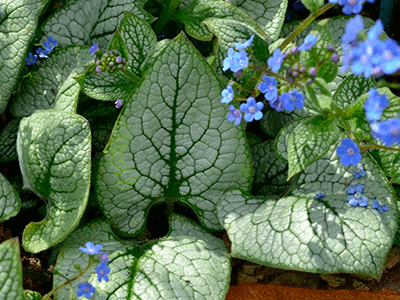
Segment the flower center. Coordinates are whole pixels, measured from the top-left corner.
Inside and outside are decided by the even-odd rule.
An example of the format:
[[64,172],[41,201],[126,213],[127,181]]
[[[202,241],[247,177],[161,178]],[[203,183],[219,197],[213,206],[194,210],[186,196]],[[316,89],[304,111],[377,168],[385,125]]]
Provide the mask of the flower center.
[[254,106],[250,106],[249,108],[249,112],[252,113],[254,113],[256,109],[255,108]]
[[390,60],[392,58],[393,54],[391,51],[387,50],[385,50],[383,55],[386,60]]
[[354,150],[351,148],[350,148],[347,150],[347,154],[352,155],[354,154]]
[[237,118],[238,118],[240,114],[239,110],[235,110],[233,113],[233,115]]

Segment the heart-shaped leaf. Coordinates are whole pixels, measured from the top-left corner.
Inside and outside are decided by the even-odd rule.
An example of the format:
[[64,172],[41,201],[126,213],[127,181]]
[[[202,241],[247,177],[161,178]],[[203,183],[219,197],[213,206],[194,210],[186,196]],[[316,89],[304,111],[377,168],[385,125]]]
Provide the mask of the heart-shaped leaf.
[[30,116],[35,110],[56,108],[65,111],[75,112],[80,91],[79,85],[73,78],[85,72],[86,67],[93,63],[94,59],[90,55],[87,47],[77,46],[69,46],[56,51],[52,52],[48,59],[44,60],[36,71],[32,71],[32,76],[24,83],[22,89],[13,100],[11,104],[11,112],[16,116]]
[[147,71],[132,97],[124,106],[115,127],[109,143],[98,165],[95,183],[95,191],[102,210],[113,226],[125,235],[137,235],[143,226],[150,207],[157,203],[181,201],[192,208],[206,227],[215,230],[221,229],[216,216],[215,204],[225,189],[238,185],[249,190],[251,183],[251,166],[250,155],[243,129],[226,120],[226,116],[229,112],[228,108],[220,104],[221,92],[223,88],[209,65],[182,33],[166,46],[152,66]]
[[[96,290],[94,296],[98,299],[118,299],[125,300],[140,299],[153,300],[176,299],[224,299],[229,286],[230,274],[230,261],[226,247],[223,242],[205,231],[192,221],[184,217],[175,214],[170,217],[170,230],[168,236],[141,246],[133,241],[119,239],[113,234],[109,225],[104,219],[97,219],[76,231],[67,238],[62,247],[56,263],[56,270],[64,275],[73,276],[79,274],[74,265],[79,264],[82,268],[86,266],[88,261],[88,256],[77,249],[88,241],[103,245],[102,251],[108,252],[110,272],[108,282],[97,282],[97,276],[93,274],[95,266],[82,276],[82,280],[91,282]],[[55,299],[69,299],[69,287],[57,291]],[[54,275],[54,287],[65,282],[65,278]],[[71,290],[75,292],[79,282],[73,281]]]
[[[388,206],[388,211],[381,214],[370,207],[352,207],[347,202],[348,194],[346,190],[345,177],[351,178],[355,166],[345,167],[340,164],[334,147],[331,148],[328,154],[304,170],[297,183],[297,188],[285,197],[278,200],[271,198],[249,196],[238,189],[225,193],[218,207],[218,215],[232,242],[232,256],[274,267],[320,273],[332,273],[337,272],[356,273],[376,277],[381,274],[385,259],[392,246],[396,231],[398,218],[397,202],[393,189],[374,161],[365,154],[361,162],[366,172],[363,184],[365,188],[363,195],[369,199],[369,205],[374,197]],[[325,197],[319,200],[313,196],[318,193],[326,193]]]
[[21,260],[20,256],[19,245],[18,241],[11,239],[0,244],[0,295],[2,299],[23,300],[22,271]]
[[38,19],[43,9],[50,0],[33,0],[28,2],[12,0],[6,0],[1,2],[0,31],[0,57],[2,58],[0,72],[0,114],[5,111],[10,96],[18,79],[20,72],[24,66],[29,45],[32,40],[36,30]]
[[21,170],[23,177],[24,185],[34,192],[49,204],[46,218],[40,222],[32,222],[25,229],[23,235],[23,247],[28,251],[36,253],[45,250],[63,240],[78,224],[87,204],[89,194],[91,167],[91,134],[86,120],[77,114],[52,110],[38,111],[28,118],[23,118],[21,122],[17,140],[17,148]]

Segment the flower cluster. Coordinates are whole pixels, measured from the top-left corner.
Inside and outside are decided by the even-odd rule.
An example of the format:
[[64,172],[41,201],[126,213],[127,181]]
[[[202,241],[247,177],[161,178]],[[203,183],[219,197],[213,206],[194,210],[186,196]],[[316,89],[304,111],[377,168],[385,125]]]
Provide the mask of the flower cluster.
[[[95,70],[98,74],[99,73],[106,71],[110,74],[112,74],[119,70],[123,70],[127,69],[126,63],[126,59],[119,55],[121,54],[116,50],[110,50],[102,56],[102,57],[99,61],[96,57],[95,62],[96,65]],[[92,53],[96,52],[98,48],[92,48],[95,46],[93,46],[88,50]],[[90,49],[91,49],[93,50],[91,52]]]
[[[100,255],[98,259],[100,262],[96,269],[97,278],[100,283],[104,279],[107,283],[109,280],[108,274],[110,273],[110,269],[107,265],[109,261],[107,253],[101,252],[102,246],[101,244],[94,245],[94,243],[89,241],[84,245],[87,247],[79,247],[79,250],[91,256],[96,255]],[[78,284],[78,289],[75,296],[79,297],[83,296],[87,298],[91,298],[95,291],[95,288],[88,282]]]
[[48,58],[48,53],[49,55],[50,51],[54,49],[58,43],[58,41],[49,36],[47,40],[43,42],[43,44],[45,48],[44,50],[40,47],[36,49],[36,54],[28,53],[28,55],[26,58],[26,65],[32,65],[36,63],[38,59],[38,57],[43,58]]
[[361,16],[357,15],[346,24],[345,32],[341,38],[342,42],[342,46],[344,54],[343,59],[344,64],[340,71],[345,72],[349,67],[354,75],[362,75],[366,78],[368,78],[372,75],[375,77],[379,77],[384,74],[389,75],[395,73],[400,67],[400,47],[393,39],[389,38],[383,39],[383,27],[382,22],[378,19],[374,25],[365,35],[364,31],[364,24]]

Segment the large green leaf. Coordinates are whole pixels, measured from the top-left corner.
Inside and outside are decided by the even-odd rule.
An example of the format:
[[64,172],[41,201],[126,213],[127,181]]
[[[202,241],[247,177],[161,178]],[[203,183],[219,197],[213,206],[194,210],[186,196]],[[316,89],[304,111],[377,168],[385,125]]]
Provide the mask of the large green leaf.
[[0,222],[8,219],[14,216],[19,212],[21,205],[21,201],[19,196],[17,192],[13,188],[9,181],[0,173]]
[[39,292],[28,290],[24,290],[24,295],[23,293],[24,299],[25,300],[41,300],[42,298],[41,294]]
[[42,109],[49,109],[54,108],[65,111],[75,112],[80,91],[79,84],[72,78],[84,73],[86,67],[95,61],[91,56],[87,47],[77,46],[69,46],[50,53],[50,58],[43,61],[38,69],[32,72],[32,76],[24,83],[22,89],[13,100],[11,104],[11,112],[16,116],[30,116],[35,110]]
[[0,299],[9,300],[23,300],[22,272],[21,260],[20,256],[19,245],[18,241],[11,239],[0,244]]
[[[331,147],[328,154],[304,170],[298,181],[298,186],[291,194],[278,200],[271,198],[249,196],[239,190],[228,191],[218,206],[218,215],[232,242],[232,256],[274,267],[320,273],[332,273],[336,272],[355,273],[378,277],[381,273],[385,259],[392,246],[396,231],[398,215],[397,204],[393,189],[374,161],[365,154],[361,162],[366,170],[364,195],[370,199],[369,205],[375,197],[390,208],[382,214],[370,207],[351,207],[346,200],[348,196],[346,190],[345,177],[350,177],[355,166],[345,167],[339,163],[339,158],[336,154],[335,147]],[[327,195],[321,200],[317,200],[313,195],[321,192]]]
[[251,146],[252,153],[253,171],[253,183],[252,194],[266,196],[277,195],[282,196],[290,187],[290,182],[287,182],[288,169],[287,164],[281,161],[276,155],[273,141],[267,141]]
[[0,55],[1,59],[0,76],[0,113],[3,113],[6,108],[10,96],[17,82],[20,71],[24,67],[29,45],[32,40],[36,30],[38,18],[48,1],[49,0],[34,0],[30,1],[14,0],[3,0],[0,4],[1,8],[0,25]]
[[269,43],[275,41],[278,37],[284,21],[287,7],[288,3],[287,0],[244,0],[229,0],[227,1],[243,10],[245,12],[261,26],[267,34],[267,40]]
[[209,65],[182,33],[173,41],[166,46],[152,66],[148,68],[144,77],[130,100],[125,103],[110,140],[99,163],[95,183],[95,191],[102,210],[113,226],[126,235],[136,235],[143,228],[149,208],[157,203],[181,201],[193,209],[207,228],[215,230],[221,229],[216,216],[215,204],[224,190],[237,185],[249,190],[251,179],[251,164],[248,146],[243,129],[226,120],[226,116],[229,112],[228,108],[220,104],[221,91],[223,88]]
[[290,178],[310,165],[326,154],[329,149],[332,145],[336,145],[339,135],[338,120],[326,120],[321,116],[317,116],[299,124],[290,135],[288,142],[288,157],[289,165],[288,178]]
[[[88,241],[103,244],[103,251],[108,253],[110,270],[109,282],[98,282],[97,277],[94,273],[95,265],[80,279],[91,282],[96,289],[94,296],[99,300],[108,299],[129,300],[200,299],[221,300],[225,298],[229,285],[231,267],[227,249],[223,242],[205,231],[192,221],[179,215],[172,215],[169,234],[165,237],[141,247],[135,242],[119,239],[113,234],[109,225],[104,219],[97,219],[72,234],[67,238],[62,247],[56,263],[56,269],[61,275],[75,276],[79,272],[73,267],[77,264],[84,268],[87,264],[89,257],[78,249]],[[56,292],[56,299],[68,299],[70,292],[68,286]],[[54,287],[65,282],[65,278],[54,275]],[[72,286],[72,292],[76,291],[79,281],[73,281]]]
[[114,32],[117,28],[119,23],[123,17],[125,12],[131,12],[146,21],[150,22],[155,19],[142,8],[146,0],[125,0],[121,1],[103,0],[73,0],[69,1],[55,13],[51,15],[44,25],[43,29],[45,36],[51,36],[59,41],[60,44],[67,45],[84,45],[91,46],[91,42],[99,42],[99,48],[105,49],[110,41]]
[[16,144],[17,134],[19,126],[20,120],[21,119],[17,118],[9,122],[4,128],[1,132],[0,137],[0,163],[5,162],[16,160],[18,156],[17,157]]
[[23,247],[28,251],[38,253],[62,241],[77,225],[86,207],[89,194],[91,170],[90,166],[91,146],[91,134],[86,120],[77,114],[51,110],[35,112],[32,116],[22,119],[17,140],[17,147],[21,171],[23,176],[24,186],[33,191],[49,204],[46,218],[40,222],[32,222],[25,229],[23,235]]

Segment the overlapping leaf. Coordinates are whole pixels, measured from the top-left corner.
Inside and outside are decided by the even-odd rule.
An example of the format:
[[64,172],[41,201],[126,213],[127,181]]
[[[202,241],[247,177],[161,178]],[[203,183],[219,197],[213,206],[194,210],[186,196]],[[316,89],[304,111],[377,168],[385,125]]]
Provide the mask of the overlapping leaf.
[[91,136],[87,121],[77,114],[51,110],[36,112],[31,116],[21,121],[17,142],[17,147],[21,171],[23,176],[24,186],[33,191],[49,204],[46,218],[40,222],[32,222],[25,229],[23,235],[23,246],[28,251],[38,253],[60,242],[76,227],[86,207],[89,194],[91,168],[90,164],[91,148]]
[[[126,240],[120,240],[113,234],[109,225],[105,219],[98,219],[88,224],[71,235],[63,244],[56,265],[56,269],[60,274],[72,276],[77,275],[78,271],[74,267],[75,263],[86,267],[88,260],[88,256],[77,249],[89,240],[103,245],[102,251],[107,252],[110,260],[109,266],[111,270],[109,275],[110,281],[99,283],[94,273],[95,265],[81,278],[93,284],[96,289],[94,296],[98,299],[116,299],[127,300],[140,299],[153,300],[176,299],[224,299],[229,286],[230,266],[227,249],[222,241],[203,230],[191,220],[178,215],[172,215],[170,223],[170,231],[167,236],[141,248],[137,242]],[[55,299],[68,299],[69,289],[64,288],[57,292]],[[54,287],[66,282],[63,277],[54,275]],[[74,281],[71,289],[76,290],[78,282]]]
[[2,299],[23,300],[22,271],[21,260],[20,256],[19,245],[16,240],[10,239],[0,244],[0,295]]
[[154,18],[142,8],[146,0],[124,0],[120,1],[104,0],[74,0],[69,2],[57,12],[51,15],[44,25],[43,29],[46,36],[51,36],[59,41],[60,44],[67,45],[85,45],[90,46],[94,42],[99,42],[99,48],[106,49],[110,41],[114,32],[117,28],[119,23],[123,17],[125,12],[130,12],[150,23]]
[[86,67],[93,63],[93,59],[90,55],[87,47],[77,46],[69,46],[53,52],[50,54],[49,59],[44,60],[38,69],[32,72],[32,76],[24,83],[22,89],[13,100],[11,104],[11,112],[16,116],[30,116],[35,110],[55,108],[65,111],[75,112],[80,91],[79,84],[72,78],[84,72]]
[[29,45],[32,40],[36,30],[38,18],[48,1],[49,0],[37,0],[27,1],[6,0],[1,2],[0,31],[0,56],[1,60],[0,73],[0,113],[3,113],[8,103],[11,94],[17,82],[19,74],[25,64],[25,60],[28,50]]
[[278,0],[270,0],[266,1],[260,0],[227,0],[245,12],[260,25],[267,34],[267,40],[269,43],[275,41],[278,37],[284,21],[287,7],[288,4],[286,0],[282,1]]
[[20,119],[19,118],[11,121],[7,124],[1,132],[0,137],[0,163],[5,162],[12,161],[17,159],[16,142]]
[[273,141],[267,141],[251,146],[252,153],[253,171],[253,181],[252,194],[266,196],[277,195],[281,196],[289,189],[290,185],[287,181],[288,168],[286,163],[283,163],[276,155]]
[[[363,194],[370,199],[369,205],[375,197],[390,208],[383,215],[370,207],[351,207],[346,200],[348,196],[346,190],[345,177],[351,178],[354,166],[346,167],[340,164],[335,152],[335,147],[331,147],[328,154],[304,170],[298,181],[298,186],[291,195],[277,200],[269,198],[249,196],[239,190],[228,191],[218,206],[218,215],[232,242],[232,256],[275,267],[321,273],[345,272],[362,274],[377,277],[381,274],[385,259],[392,246],[397,227],[397,202],[392,188],[373,160],[365,155],[361,161],[367,173],[363,182],[365,189]],[[315,193],[325,193],[326,197],[320,200],[314,198]]]
[[243,130],[226,120],[228,108],[220,104],[221,87],[214,72],[203,58],[187,40],[183,34],[166,46],[152,66],[148,70],[130,100],[125,104],[103,156],[99,163],[95,184],[95,191],[102,210],[113,226],[126,235],[136,235],[142,228],[149,210],[155,203],[181,201],[192,208],[206,227],[216,230],[221,229],[216,216],[215,205],[223,191],[227,188],[239,185],[245,189],[250,188],[251,176],[251,168],[250,155]]
[[293,130],[288,139],[288,159],[289,165],[288,178],[290,178],[310,165],[326,154],[329,149],[332,145],[336,145],[339,135],[338,120],[324,120],[322,116],[317,116],[312,118],[311,118],[304,122],[302,122]]
[[14,216],[19,212],[21,204],[20,198],[17,192],[13,188],[9,181],[0,173],[0,222],[8,219]]

